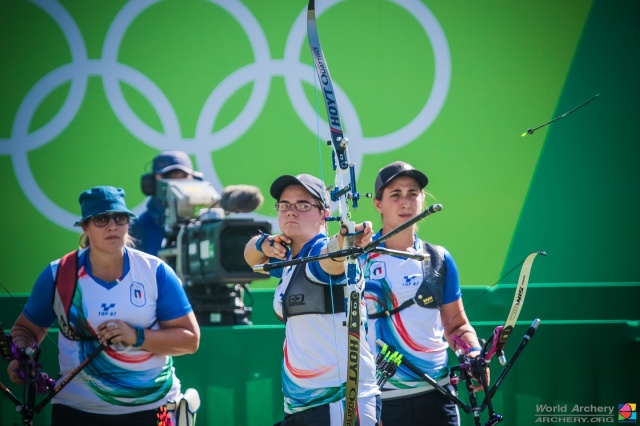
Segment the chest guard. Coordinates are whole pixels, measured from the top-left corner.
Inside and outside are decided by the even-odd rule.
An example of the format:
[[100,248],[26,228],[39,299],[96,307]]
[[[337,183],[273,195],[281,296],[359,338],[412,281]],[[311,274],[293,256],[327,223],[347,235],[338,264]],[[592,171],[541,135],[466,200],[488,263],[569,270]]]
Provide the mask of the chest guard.
[[345,312],[346,295],[345,294],[346,284],[339,285],[319,284],[308,279],[305,273],[306,269],[305,265],[297,265],[294,269],[290,278],[289,283],[283,297],[283,318],[285,322],[291,316],[309,314],[326,314],[341,313]]
[[423,280],[414,297],[405,301],[397,307],[393,309],[371,314],[369,314],[369,318],[373,319],[387,317],[393,315],[414,304],[424,308],[439,309],[442,305],[444,285],[446,274],[446,265],[444,259],[444,251],[442,247],[430,244],[423,241],[422,243],[424,251],[430,256],[422,261],[423,276]]

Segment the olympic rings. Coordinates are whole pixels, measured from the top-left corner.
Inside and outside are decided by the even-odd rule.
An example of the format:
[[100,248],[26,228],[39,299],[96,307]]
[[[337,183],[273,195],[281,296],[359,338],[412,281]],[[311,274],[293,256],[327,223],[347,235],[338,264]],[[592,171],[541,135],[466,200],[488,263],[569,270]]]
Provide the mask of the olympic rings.
[[[301,62],[300,53],[306,40],[306,5],[298,14],[287,37],[283,59],[271,54],[268,41],[259,21],[240,0],[208,0],[214,5],[226,11],[245,31],[251,46],[254,62],[238,68],[221,81],[208,95],[198,118],[194,138],[183,137],[176,112],[170,100],[154,81],[129,65],[119,62],[120,49],[125,35],[132,25],[149,9],[159,4],[160,0],[134,0],[127,2],[117,14],[106,33],[101,58],[90,59],[80,26],[63,4],[55,0],[31,0],[34,4],[51,17],[60,29],[69,46],[71,60],[48,73],[33,85],[19,105],[9,139],[0,138],[0,155],[11,154],[18,183],[33,206],[60,227],[73,231],[77,215],[67,211],[53,202],[36,181],[28,159],[29,152],[52,141],[68,128],[82,106],[90,77],[100,77],[103,81],[106,98],[117,118],[129,132],[142,142],[157,149],[182,149],[195,156],[200,171],[219,189],[223,186],[211,160],[212,153],[237,141],[249,130],[260,116],[269,95],[273,77],[284,77],[286,92],[298,117],[314,135],[317,130],[317,114],[314,106],[309,103],[302,84],[313,84],[313,67]],[[434,82],[428,82],[427,100],[421,111],[403,128],[382,136],[365,137],[356,109],[345,91],[334,82],[336,93],[340,99],[341,111],[351,139],[362,142],[349,147],[352,163],[359,164],[365,154],[395,150],[413,141],[427,129],[439,114],[448,93],[451,71],[451,59],[445,35],[438,21],[425,4],[419,0],[390,0],[397,6],[403,9],[419,23],[431,44],[424,51],[435,56]],[[164,133],[160,133],[137,116],[122,94],[122,83],[132,87],[148,101],[158,116]],[[68,94],[60,109],[47,123],[33,131],[32,122],[41,104],[58,88],[70,82]],[[219,129],[212,131],[222,107],[240,90],[248,85],[252,87],[248,102],[232,121]],[[342,0],[326,0],[317,5],[318,16]],[[146,206],[144,202],[132,209],[138,213],[142,212]]]

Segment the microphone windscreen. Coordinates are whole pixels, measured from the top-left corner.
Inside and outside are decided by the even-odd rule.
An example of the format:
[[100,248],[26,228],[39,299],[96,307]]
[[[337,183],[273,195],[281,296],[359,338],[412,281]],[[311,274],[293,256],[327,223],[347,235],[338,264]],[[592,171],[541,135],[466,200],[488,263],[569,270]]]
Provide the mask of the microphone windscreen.
[[245,213],[253,211],[259,208],[265,200],[259,188],[251,185],[230,185],[224,189],[219,202],[219,206],[227,213]]

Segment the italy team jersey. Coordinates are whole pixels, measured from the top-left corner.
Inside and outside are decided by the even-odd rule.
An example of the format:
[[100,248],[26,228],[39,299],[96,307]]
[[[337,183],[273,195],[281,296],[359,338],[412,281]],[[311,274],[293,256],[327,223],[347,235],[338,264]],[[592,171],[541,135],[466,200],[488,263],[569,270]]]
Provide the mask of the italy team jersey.
[[[285,330],[284,355],[282,375],[285,412],[290,414],[343,399],[347,376],[348,357],[346,316],[343,306],[339,313],[306,313],[287,317]],[[331,291],[341,293],[340,300],[344,301],[346,277],[344,275],[330,276],[323,271],[317,261],[305,264],[270,271],[272,275],[281,278],[274,295],[274,309],[279,318],[283,318],[283,298],[296,268],[305,268],[305,278],[313,283],[326,284],[335,284]],[[361,309],[359,384],[359,398],[380,394],[376,383],[374,359],[366,340],[366,310],[363,302]],[[326,245],[326,237],[322,234],[307,243],[300,253],[311,256],[318,255]],[[305,301],[304,294],[294,295],[301,304]]]
[[[376,339],[393,346],[409,361],[435,380],[445,379],[448,375],[447,360],[448,343],[444,340],[444,330],[439,309],[427,308],[414,304],[396,314],[376,319],[369,319],[369,345],[376,354],[380,352]],[[423,264],[419,260],[375,253],[368,253],[360,258],[366,283],[365,298],[369,315],[400,306],[405,301],[414,298],[423,280]],[[430,387],[429,384],[401,365],[385,385],[383,397],[393,396],[401,396],[402,392],[386,393],[387,390],[403,389],[410,392],[414,389]],[[443,256],[446,267],[446,275],[443,292],[443,304],[454,302],[461,297],[457,269],[450,254],[443,247],[437,247],[439,253]],[[416,238],[414,250],[422,253],[422,241]]]
[[[88,330],[94,335],[98,325],[111,319],[118,319],[131,325],[158,330],[158,321],[174,320],[191,312],[191,307],[179,279],[171,268],[160,259],[137,250],[125,248],[124,275],[120,279],[107,283],[92,276],[88,249],[80,250],[78,260],[78,281],[68,319],[71,326]],[[172,358],[164,355],[156,355],[134,347],[117,344],[109,346],[93,360],[53,398],[52,403],[62,403],[91,413],[111,414],[115,411],[120,414],[157,408],[168,400],[176,399],[180,393],[180,383],[175,375]],[[60,260],[56,260],[47,267],[38,278],[24,310],[24,315],[35,324],[44,327],[51,327],[56,317],[52,304],[54,297],[54,281]],[[91,354],[100,345],[96,339],[76,341],[67,339],[60,332],[58,340],[61,380]]]

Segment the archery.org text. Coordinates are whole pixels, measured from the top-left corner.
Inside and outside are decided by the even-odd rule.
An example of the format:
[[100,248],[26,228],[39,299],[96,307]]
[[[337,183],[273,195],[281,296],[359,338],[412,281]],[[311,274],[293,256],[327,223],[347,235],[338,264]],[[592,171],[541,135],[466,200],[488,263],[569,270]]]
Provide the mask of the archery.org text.
[[615,407],[611,406],[580,405],[576,404],[572,406],[568,405],[554,405],[538,404],[536,407],[536,423],[558,424],[563,423],[613,423],[614,419]]

